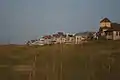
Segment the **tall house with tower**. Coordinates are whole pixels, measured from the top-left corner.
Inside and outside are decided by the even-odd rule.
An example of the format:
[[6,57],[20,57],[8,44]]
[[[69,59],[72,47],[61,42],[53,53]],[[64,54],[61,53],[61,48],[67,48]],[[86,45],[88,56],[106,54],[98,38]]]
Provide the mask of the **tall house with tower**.
[[105,18],[100,21],[100,26],[99,30],[100,36],[104,36],[106,39],[115,40],[120,40],[120,24],[116,23],[114,23],[107,18]]

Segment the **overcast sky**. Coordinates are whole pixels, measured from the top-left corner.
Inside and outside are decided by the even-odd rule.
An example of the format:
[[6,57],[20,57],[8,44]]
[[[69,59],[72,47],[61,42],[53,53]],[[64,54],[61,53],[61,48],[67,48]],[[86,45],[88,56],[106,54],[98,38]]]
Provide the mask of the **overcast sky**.
[[22,43],[26,40],[33,39],[37,38],[39,36],[51,33],[58,31],[73,32],[77,32],[93,30],[97,30],[99,26],[99,22],[101,18],[107,17],[111,20],[120,23],[120,0],[0,0],[0,43],[9,43],[7,42],[15,43]]

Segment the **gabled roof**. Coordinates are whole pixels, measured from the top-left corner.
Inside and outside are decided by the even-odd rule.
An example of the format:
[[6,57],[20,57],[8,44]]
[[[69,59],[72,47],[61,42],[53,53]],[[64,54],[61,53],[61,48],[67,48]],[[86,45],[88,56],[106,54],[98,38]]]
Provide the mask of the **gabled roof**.
[[112,22],[107,18],[105,18],[101,20],[100,23],[105,22]]

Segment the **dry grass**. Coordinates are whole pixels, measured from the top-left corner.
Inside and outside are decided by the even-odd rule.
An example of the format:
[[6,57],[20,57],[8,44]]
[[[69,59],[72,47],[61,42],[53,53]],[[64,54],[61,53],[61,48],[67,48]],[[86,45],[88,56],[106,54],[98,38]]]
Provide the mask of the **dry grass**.
[[[0,65],[8,65],[8,67],[0,67],[0,79],[3,80],[30,80],[30,71],[16,71],[12,68],[15,66],[20,65],[29,65],[33,66],[34,55],[35,56],[36,54],[35,73],[34,79],[32,75],[32,80],[120,80],[120,63],[119,65],[120,57],[120,41],[91,41],[93,42],[89,42],[82,45],[60,45],[42,46],[43,47],[37,46],[26,46],[12,45],[8,45],[0,46]],[[34,66],[33,69],[34,71]]]

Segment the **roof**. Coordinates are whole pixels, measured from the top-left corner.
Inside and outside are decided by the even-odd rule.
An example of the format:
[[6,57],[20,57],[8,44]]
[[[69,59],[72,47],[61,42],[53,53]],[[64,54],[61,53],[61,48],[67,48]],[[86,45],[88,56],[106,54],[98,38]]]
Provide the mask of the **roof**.
[[67,36],[72,37],[74,36],[69,34],[69,35]]
[[62,37],[66,37],[66,35],[62,33],[58,33],[60,34],[53,34],[52,36],[56,38]]
[[116,23],[112,23],[111,26],[112,26],[112,30],[115,31],[120,31],[120,24]]
[[112,27],[105,26],[103,27],[99,27],[102,29],[110,29]]
[[75,36],[88,36],[93,33],[91,32],[83,32],[81,33],[76,33]]
[[63,36],[65,34],[62,32],[58,32],[58,35]]
[[107,18],[105,18],[101,20],[100,23],[105,22],[112,22]]
[[53,37],[51,35],[47,35],[42,37],[45,39],[51,39]]
[[56,38],[61,36],[57,35],[59,34],[53,34],[53,37],[57,37]]

